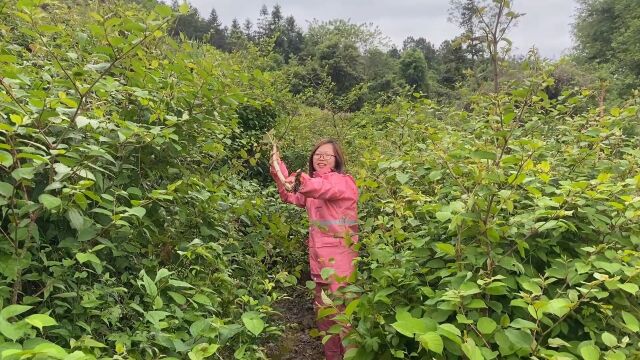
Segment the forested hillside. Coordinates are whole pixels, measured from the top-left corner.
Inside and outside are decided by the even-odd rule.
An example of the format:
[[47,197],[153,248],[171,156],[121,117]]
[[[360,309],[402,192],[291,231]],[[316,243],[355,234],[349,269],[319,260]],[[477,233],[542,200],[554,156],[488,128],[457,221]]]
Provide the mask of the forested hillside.
[[0,359],[296,359],[301,349],[285,345],[302,334],[314,337],[318,345],[329,334],[287,323],[286,300],[312,301],[305,242],[308,223],[302,210],[282,203],[269,175],[270,133],[279,141],[283,157],[292,169],[305,168],[311,146],[320,138],[335,137],[346,150],[348,170],[360,190],[357,278],[348,286],[328,296],[319,317],[336,316],[338,323],[351,324],[346,359],[640,359],[640,190],[640,63],[640,8],[631,0],[581,0],[574,28],[576,47],[570,55],[554,61],[541,58],[534,48],[525,57],[510,54],[509,32],[521,16],[516,3],[505,0],[451,0],[450,19],[460,27],[460,35],[437,46],[424,37],[411,37],[395,46],[372,24],[357,24],[341,19],[312,22],[305,31],[281,6],[259,8],[259,22],[220,19],[214,10],[204,18],[188,3],[165,4],[151,0],[4,0],[0,8]]

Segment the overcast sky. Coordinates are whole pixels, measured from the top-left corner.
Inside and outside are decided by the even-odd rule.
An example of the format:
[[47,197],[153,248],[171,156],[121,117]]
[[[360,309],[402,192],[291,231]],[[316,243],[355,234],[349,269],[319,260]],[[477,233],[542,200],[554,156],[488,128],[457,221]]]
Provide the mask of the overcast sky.
[[[437,46],[443,41],[454,37],[461,32],[456,26],[447,21],[449,4],[448,0],[266,0],[193,0],[189,2],[198,8],[202,16],[206,18],[214,6],[223,23],[228,26],[234,18],[238,18],[242,24],[245,18],[249,18],[255,23],[262,4],[266,4],[270,11],[274,4],[280,4],[284,16],[293,15],[300,26],[306,29],[308,22],[314,19],[327,20],[338,18],[349,19],[355,23],[371,22],[379,27],[395,44],[400,45],[406,36],[425,37]],[[518,20],[517,26],[510,32],[515,54],[525,54],[534,44],[543,56],[556,59],[572,47],[571,28],[577,0],[513,0],[515,10],[527,14]]]

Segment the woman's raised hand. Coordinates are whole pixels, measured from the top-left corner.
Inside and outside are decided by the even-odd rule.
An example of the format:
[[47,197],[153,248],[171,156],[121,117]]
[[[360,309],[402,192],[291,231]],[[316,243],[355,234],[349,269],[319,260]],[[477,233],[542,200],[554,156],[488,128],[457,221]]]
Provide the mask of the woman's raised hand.
[[280,156],[279,151],[276,144],[273,144],[273,146],[271,152],[271,161],[274,165],[278,166],[280,160]]

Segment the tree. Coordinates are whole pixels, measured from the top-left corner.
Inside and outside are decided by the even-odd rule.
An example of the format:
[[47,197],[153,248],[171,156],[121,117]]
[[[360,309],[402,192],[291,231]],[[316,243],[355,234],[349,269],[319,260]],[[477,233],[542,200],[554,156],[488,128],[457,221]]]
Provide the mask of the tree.
[[237,18],[234,18],[228,31],[227,44],[227,49],[230,51],[238,50],[242,49],[246,45],[247,39]]
[[403,52],[403,53],[399,63],[400,74],[407,84],[411,86],[416,91],[426,91],[427,63],[422,53],[419,49],[413,48]]
[[476,11],[475,16],[479,17],[480,31],[483,35],[485,39],[484,41],[490,58],[492,69],[495,93],[499,92],[499,63],[501,58],[500,49],[501,43],[505,42],[509,45],[504,49],[504,53],[509,53],[511,42],[505,37],[506,33],[517,18],[523,15],[512,11],[512,5],[510,0],[492,0],[491,2],[484,0],[475,6]]
[[225,50],[227,47],[227,29],[223,28],[216,11],[213,7],[206,22],[206,25],[208,29],[210,38],[209,39],[209,43],[215,47],[219,49]]
[[170,36],[177,37],[182,32],[188,39],[200,41],[203,39],[204,35],[208,33],[208,23],[201,17],[197,8],[190,6],[188,13],[177,17],[173,28],[169,30]]
[[453,40],[445,40],[440,46],[438,51],[440,59],[439,62],[441,65],[440,72],[439,83],[447,88],[452,89],[460,82],[464,81],[465,77],[464,70],[468,67],[467,58],[461,42],[455,39]]
[[292,56],[297,56],[302,52],[304,41],[304,37],[303,33],[301,29],[296,23],[294,16],[288,16],[285,20],[282,28],[282,32],[281,36],[285,45],[281,50],[281,54],[286,62],[284,63],[289,63]]
[[333,39],[321,44],[317,49],[317,60],[335,85],[336,95],[344,95],[356,86],[363,80],[362,69],[362,57],[355,43],[338,39]]
[[629,94],[631,90],[640,86],[640,20],[640,8],[635,0],[580,0],[577,17],[573,30],[577,45],[578,60],[584,64],[595,64],[606,73],[616,74],[618,78],[613,88],[622,96]]
[[437,52],[433,44],[425,39],[424,37],[415,38],[412,36],[408,36],[403,42],[403,46],[402,48],[403,52],[412,49],[417,49],[422,53],[424,58],[429,66],[434,66],[437,58]]
[[260,40],[271,37],[270,24],[269,12],[267,6],[263,4],[260,10],[257,24],[257,28],[256,39]]
[[253,24],[249,18],[246,18],[243,24],[242,28],[245,36],[248,40],[253,41],[256,39],[256,35],[254,32],[253,28]]
[[387,48],[389,41],[387,37],[383,35],[379,28],[369,23],[357,24],[352,24],[349,20],[337,19],[323,22],[315,20],[310,24],[305,37],[305,43],[308,47],[313,48],[329,38],[336,37],[356,45],[360,51],[365,52],[370,49],[375,48]]
[[480,28],[481,26],[479,17],[476,15],[477,7],[476,0],[450,0],[449,21],[450,21],[458,25],[463,31],[461,38],[466,43],[466,54],[470,57],[472,68],[475,68],[476,62],[484,55],[484,50],[482,46],[483,40],[480,34]]

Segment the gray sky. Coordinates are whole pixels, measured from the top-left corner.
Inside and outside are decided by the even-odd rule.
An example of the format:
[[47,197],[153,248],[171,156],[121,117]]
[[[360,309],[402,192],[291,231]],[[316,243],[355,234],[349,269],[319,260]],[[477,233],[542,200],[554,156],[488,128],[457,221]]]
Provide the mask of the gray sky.
[[[228,26],[233,18],[238,18],[242,24],[245,18],[250,18],[255,23],[262,4],[266,4],[270,11],[274,4],[280,4],[284,16],[293,15],[300,26],[306,29],[307,23],[313,19],[328,20],[337,18],[348,19],[355,23],[371,22],[375,25],[397,45],[401,45],[403,39],[410,35],[416,37],[425,37],[437,46],[443,41],[454,37],[461,32],[456,26],[447,21],[449,0],[278,0],[190,0],[192,4],[197,7],[203,17],[207,17],[213,6],[223,23]],[[577,0],[513,0],[515,10],[527,14],[518,20],[517,26],[511,30],[509,36],[513,42],[514,54],[525,54],[531,46],[535,45],[543,56],[556,59],[572,47],[571,28]]]

